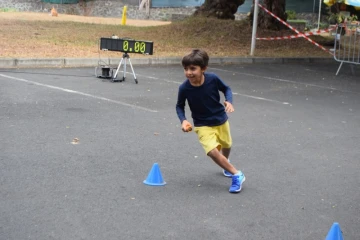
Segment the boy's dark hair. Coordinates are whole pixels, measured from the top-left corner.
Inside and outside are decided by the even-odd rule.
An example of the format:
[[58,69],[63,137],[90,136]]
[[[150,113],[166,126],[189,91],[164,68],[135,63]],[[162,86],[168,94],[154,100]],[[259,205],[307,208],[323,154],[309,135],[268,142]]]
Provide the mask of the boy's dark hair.
[[184,68],[185,67],[192,65],[199,66],[202,68],[204,68],[208,66],[209,58],[208,54],[203,50],[197,49],[193,49],[190,54],[184,56],[182,60],[182,64]]

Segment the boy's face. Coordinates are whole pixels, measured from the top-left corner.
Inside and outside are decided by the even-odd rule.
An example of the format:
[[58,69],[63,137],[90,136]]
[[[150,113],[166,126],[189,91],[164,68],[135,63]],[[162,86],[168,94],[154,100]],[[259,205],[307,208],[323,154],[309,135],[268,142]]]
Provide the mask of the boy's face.
[[201,66],[194,65],[191,65],[184,67],[184,73],[185,75],[189,80],[191,84],[196,84],[194,85],[201,83],[203,75],[206,69],[206,67],[204,68],[199,67]]

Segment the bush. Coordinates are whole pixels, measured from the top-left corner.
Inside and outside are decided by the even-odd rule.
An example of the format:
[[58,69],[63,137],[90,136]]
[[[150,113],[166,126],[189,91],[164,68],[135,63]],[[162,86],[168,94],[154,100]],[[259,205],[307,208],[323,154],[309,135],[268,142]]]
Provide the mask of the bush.
[[13,8],[0,8],[0,12],[17,12],[17,9]]
[[288,10],[286,11],[287,15],[287,19],[289,20],[293,20],[296,19],[296,12],[292,10]]

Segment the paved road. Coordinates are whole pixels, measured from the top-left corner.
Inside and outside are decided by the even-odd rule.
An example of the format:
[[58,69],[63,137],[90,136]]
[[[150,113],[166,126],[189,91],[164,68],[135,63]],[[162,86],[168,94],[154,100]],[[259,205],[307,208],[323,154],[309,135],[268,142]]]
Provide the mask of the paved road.
[[[324,239],[333,222],[339,222],[345,239],[360,239],[360,193],[359,189],[360,179],[359,149],[360,141],[360,69],[344,65],[339,75],[335,76],[338,64],[319,64],[273,64],[211,65],[209,71],[216,73],[231,86],[234,93],[235,112],[229,116],[234,143],[231,161],[242,169],[247,179],[240,194],[235,195],[227,193],[230,182],[204,154],[194,133],[182,134],[175,111],[177,88],[184,78],[181,66],[134,66],[140,84],[135,84],[129,72],[124,83],[113,83],[94,78],[94,68],[28,69],[0,69],[0,239],[107,239],[252,239]],[[152,187],[143,184],[154,162],[159,164],[166,186]],[[72,144],[74,137],[79,139],[78,144]]]

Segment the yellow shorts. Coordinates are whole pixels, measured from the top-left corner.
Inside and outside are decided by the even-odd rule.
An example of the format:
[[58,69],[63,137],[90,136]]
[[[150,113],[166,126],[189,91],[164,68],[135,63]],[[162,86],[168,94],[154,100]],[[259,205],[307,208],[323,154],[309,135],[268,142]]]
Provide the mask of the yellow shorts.
[[219,151],[223,148],[230,148],[232,145],[232,138],[231,138],[229,122],[227,121],[223,124],[218,126],[214,126],[208,127],[210,126],[195,127],[194,130],[195,132],[198,136],[199,141],[203,147],[205,151],[206,155],[207,154],[212,150],[217,147]]

